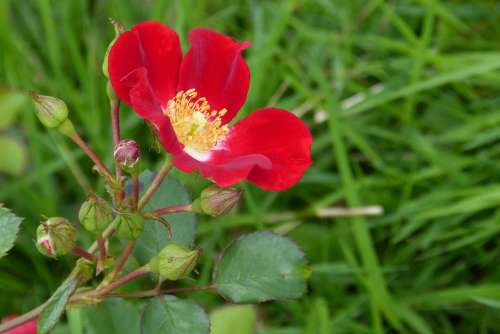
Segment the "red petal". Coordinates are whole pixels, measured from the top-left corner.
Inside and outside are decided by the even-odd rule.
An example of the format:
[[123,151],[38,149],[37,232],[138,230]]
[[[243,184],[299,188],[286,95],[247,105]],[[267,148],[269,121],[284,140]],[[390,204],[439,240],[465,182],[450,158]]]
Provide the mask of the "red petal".
[[140,68],[144,68],[146,72],[146,78],[158,100],[164,104],[175,94],[177,85],[179,68],[182,57],[179,40],[176,32],[158,22],[147,22],[143,22],[133,26],[131,30],[121,35],[113,45],[110,51],[108,61],[109,76],[113,87],[119,98],[127,104],[131,106],[131,100],[129,92],[133,85],[125,83],[121,80],[135,70]]
[[257,165],[248,176],[248,180],[265,189],[275,191],[286,190],[299,180],[312,162],[310,156],[311,152],[312,136],[306,124],[295,115],[285,110],[269,108],[264,108],[254,112],[234,125],[227,143],[234,155],[240,155],[254,153],[259,153],[270,159],[273,166],[268,170]]
[[241,55],[242,50],[249,46],[250,42],[238,43],[228,36],[206,29],[193,29],[189,34],[191,47],[181,64],[179,83],[179,90],[186,90],[194,88],[198,91],[199,96],[207,99],[213,110],[219,110],[226,108],[228,112],[222,119],[224,124],[229,122],[234,117],[245,102],[248,90],[250,76],[248,67]]
[[184,172],[189,173],[198,170],[202,176],[213,181],[218,185],[222,187],[230,186],[244,180],[255,166],[262,166],[262,168],[271,168],[271,161],[265,156],[258,154],[250,154],[237,157],[233,156],[231,152],[222,152],[212,155],[209,161],[200,161],[196,160],[184,152],[180,154],[174,155],[173,162],[176,167]]
[[[37,332],[37,319],[32,320],[12,329],[4,333],[7,334],[36,334]],[[1,323],[5,323],[12,320],[16,318],[18,316],[12,315],[7,315],[2,319]]]
[[300,179],[311,163],[310,155],[312,136],[305,123],[293,114],[284,110],[267,108],[258,110],[234,125],[221,149],[212,151],[207,161],[197,161],[183,152],[175,156],[173,162],[180,169],[186,172],[191,172],[197,169],[205,177],[212,180],[220,186],[229,186],[239,182],[245,178],[263,188],[272,191],[281,191],[287,189]]

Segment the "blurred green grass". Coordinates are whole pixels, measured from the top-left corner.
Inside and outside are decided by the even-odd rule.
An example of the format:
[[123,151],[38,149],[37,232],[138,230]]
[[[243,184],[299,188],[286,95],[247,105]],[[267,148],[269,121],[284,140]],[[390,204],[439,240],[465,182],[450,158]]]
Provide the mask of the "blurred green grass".
[[[497,241],[500,231],[500,149],[500,75],[500,4],[492,0],[473,1],[293,0],[275,1],[253,0],[200,0],[196,1],[86,0],[1,0],[0,5],[0,86],[21,91],[33,90],[63,98],[71,108],[71,117],[91,146],[110,163],[111,154],[108,106],[100,67],[106,47],[114,35],[106,17],[114,17],[128,26],[145,19],[161,20],[179,31],[184,49],[188,30],[202,25],[254,43],[244,54],[252,71],[251,90],[242,115],[262,106],[273,105],[291,110],[308,122],[315,136],[313,148],[314,164],[300,183],[286,193],[267,193],[246,183],[244,201],[236,214],[213,221],[200,221],[200,240],[207,260],[213,258],[231,238],[246,230],[267,228],[286,232],[304,248],[313,268],[309,294],[301,300],[270,303],[260,307],[261,325],[272,333],[498,333],[500,310],[500,249]],[[47,262],[36,253],[31,240],[40,214],[73,217],[84,196],[78,180],[102,189],[90,172],[91,165],[74,146],[59,135],[41,128],[28,105],[11,131],[27,145],[30,164],[21,177],[0,176],[0,200],[25,219],[23,236],[10,256],[0,260],[0,313],[22,312],[44,300],[66,274],[69,262]],[[385,214],[379,217],[331,218],[318,217],[316,209],[329,206],[359,207],[373,205],[384,206]],[[123,110],[123,137],[137,138],[145,149],[151,144],[146,126],[133,113]],[[207,183],[198,176],[177,174],[196,193]],[[195,294],[209,310],[223,301],[207,294]],[[146,150],[145,165],[154,168],[161,160],[154,150]],[[211,260],[199,268],[201,281],[210,280]]]

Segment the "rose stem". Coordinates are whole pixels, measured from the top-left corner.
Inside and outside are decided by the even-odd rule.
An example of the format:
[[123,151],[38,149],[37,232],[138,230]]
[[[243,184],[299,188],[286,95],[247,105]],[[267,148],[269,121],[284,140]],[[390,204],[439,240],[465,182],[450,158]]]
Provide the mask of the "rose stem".
[[129,240],[120,257],[117,261],[115,266],[110,276],[113,279],[118,275],[126,261],[133,249],[135,244],[135,241],[131,240]]
[[80,247],[76,246],[72,249],[72,253],[78,256],[86,259],[93,262],[96,262],[96,258],[90,253]]
[[172,293],[181,292],[200,291],[212,289],[216,286],[213,284],[208,284],[210,285],[198,286],[192,287],[176,288],[161,290],[155,289],[143,291],[130,292],[116,293],[112,293],[108,295],[113,296],[126,298],[129,297],[131,298],[136,297],[149,297],[162,295]]
[[99,249],[100,259],[103,260],[106,258],[107,254],[105,242],[105,240],[102,235],[98,235],[96,239],[98,248]]
[[168,173],[172,167],[170,160],[168,160],[163,166],[156,176],[155,177],[150,186],[146,191],[142,198],[140,200],[138,206],[138,210],[141,210],[147,203],[161,184]]
[[133,186],[132,192],[134,209],[136,210],[138,209],[139,201],[140,185],[139,180],[139,176],[137,173],[133,173],[132,176],[132,188]]
[[[120,117],[119,113],[120,107],[120,101],[117,97],[112,105],[111,110],[112,138],[113,136],[113,153],[121,139],[120,126]],[[122,171],[119,165],[115,161],[115,174],[117,181],[121,183]],[[124,194],[123,189],[117,194],[117,198],[120,203],[124,199]]]
[[162,216],[169,213],[180,212],[188,212],[192,211],[192,208],[190,204],[186,205],[182,205],[167,207],[155,210],[151,212],[146,213],[146,215],[150,214],[156,216]]
[[149,270],[147,266],[143,266],[132,272],[118,279],[105,287],[101,290],[99,290],[95,291],[96,294],[100,296],[105,295],[119,287],[127,283],[140,276],[149,272]]
[[75,132],[74,132],[68,136],[84,151],[84,152],[94,163],[97,167],[109,180],[113,180],[114,178],[110,171],[109,170],[102,162],[93,151],[81,137]]

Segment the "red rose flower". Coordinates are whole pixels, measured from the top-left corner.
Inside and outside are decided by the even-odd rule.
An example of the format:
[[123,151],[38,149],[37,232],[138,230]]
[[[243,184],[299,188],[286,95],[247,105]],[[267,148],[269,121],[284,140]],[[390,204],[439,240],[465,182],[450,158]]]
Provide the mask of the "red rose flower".
[[191,48],[183,58],[177,33],[159,22],[142,22],[120,36],[111,48],[109,55],[109,72],[111,83],[118,97],[138,114],[157,128],[161,142],[165,149],[173,155],[173,164],[184,172],[200,171],[201,175],[224,187],[246,179],[267,190],[279,191],[287,189],[299,180],[311,163],[310,154],[312,136],[304,122],[288,111],[272,108],[259,109],[232,126],[228,126],[244,103],[248,92],[250,73],[241,53],[248,46],[249,42],[238,43],[229,37],[207,29],[194,29],[189,34]]
[[[37,319],[32,320],[12,329],[4,333],[6,334],[36,334],[37,332]],[[15,315],[7,315],[2,319],[1,323],[4,323],[14,319],[18,316]]]

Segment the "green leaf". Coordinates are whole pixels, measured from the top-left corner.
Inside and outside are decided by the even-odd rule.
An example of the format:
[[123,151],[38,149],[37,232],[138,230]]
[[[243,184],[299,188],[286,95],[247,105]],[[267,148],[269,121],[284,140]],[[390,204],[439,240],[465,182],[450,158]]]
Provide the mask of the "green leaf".
[[49,333],[56,324],[63,313],[68,302],[71,296],[78,286],[91,278],[93,271],[93,264],[83,259],[77,260],[77,262],[75,267],[67,279],[63,282],[49,299],[45,305],[38,319],[38,334],[44,334]]
[[84,309],[84,314],[87,329],[86,333],[93,334],[99,334],[103,333],[110,334],[136,334],[140,332],[140,310],[132,303],[120,298],[112,298],[93,306]]
[[12,248],[17,237],[22,219],[13,214],[10,210],[2,206],[0,202],[0,258],[6,255],[8,251]]
[[162,297],[157,297],[151,300],[146,306],[142,315],[141,324],[141,333],[146,334],[158,334],[162,333],[171,334],[208,334],[210,330],[210,325],[208,316],[200,306],[191,300],[183,300],[171,295],[167,295]]
[[38,324],[38,333],[41,334],[49,333],[49,332],[57,323],[59,319],[65,310],[65,307],[69,300],[72,294],[76,289],[78,287],[79,281],[77,277],[71,277],[66,280],[61,285],[50,298],[47,303],[39,317]]
[[[195,236],[196,226],[196,218],[194,214],[189,212],[185,213],[174,213],[163,216],[167,223],[170,224],[172,231],[172,237],[171,239],[166,227],[161,223],[150,220],[145,222],[144,229],[136,244],[133,254],[141,264],[147,264],[149,260],[160,252],[164,247],[170,243],[174,243],[190,247],[193,245]],[[187,191],[176,179],[168,177],[157,190],[145,207],[144,211],[149,211],[175,205],[188,204],[192,201]],[[141,190],[143,192],[148,188],[155,175],[149,171],[146,171],[140,174]]]
[[238,303],[261,302],[275,299],[298,298],[306,292],[306,281],[310,272],[306,264],[305,256],[296,244],[289,239],[269,232],[256,232],[239,238],[226,249],[220,260],[216,269],[214,283],[219,293],[234,302]]
[[257,316],[255,308],[253,305],[231,305],[218,308],[214,310],[210,313],[210,319],[212,331],[210,332],[213,334],[233,334],[236,327],[238,330],[238,334],[253,334],[255,331]]
[[24,104],[27,100],[27,95],[19,92],[1,89],[0,92],[0,130],[9,127],[12,123]]
[[27,163],[27,155],[25,146],[18,141],[14,139],[7,136],[0,136],[0,156],[2,157],[0,160],[0,173],[6,173],[10,174],[17,175],[21,174],[25,168]]

